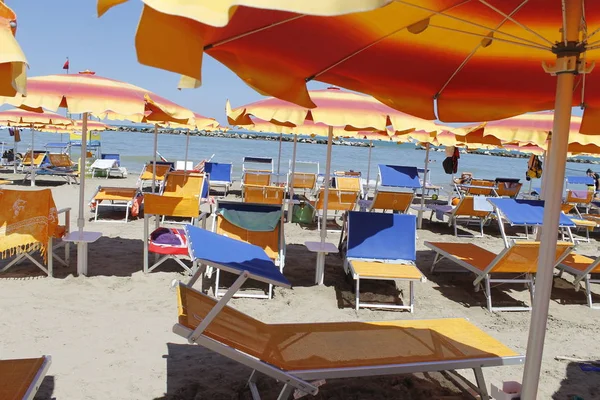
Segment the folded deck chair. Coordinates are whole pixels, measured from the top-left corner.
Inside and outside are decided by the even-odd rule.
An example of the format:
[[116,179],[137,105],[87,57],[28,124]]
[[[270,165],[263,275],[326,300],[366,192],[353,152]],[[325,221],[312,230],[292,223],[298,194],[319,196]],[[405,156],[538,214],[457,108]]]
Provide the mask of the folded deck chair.
[[[282,212],[282,207],[273,205],[219,201],[213,216],[213,232],[235,239],[261,247],[282,272],[285,264],[285,238],[283,233]],[[238,296],[243,297],[265,298],[270,299],[272,295],[272,285],[270,285],[267,294],[239,293]],[[219,287],[220,281],[220,270],[216,269],[215,290],[216,297],[220,296],[222,292]]]
[[94,195],[90,201],[90,207],[94,215],[94,221],[97,221],[100,207],[109,208],[123,208],[125,211],[125,218],[124,222],[128,222],[129,216],[136,217],[139,215],[144,197],[141,191],[138,187],[131,188],[98,186],[98,187]]
[[390,210],[394,212],[406,213],[412,204],[416,190],[421,188],[421,183],[419,179],[417,167],[407,166],[397,166],[380,164],[374,197],[372,202],[369,207],[369,211],[378,210]]
[[233,183],[232,174],[232,169],[233,167],[231,163],[226,163],[206,162],[204,165],[204,172],[209,175],[210,184],[210,188],[223,188],[224,194],[226,197]]
[[[194,197],[165,196],[156,194],[145,194],[144,199],[144,256],[143,267],[144,273],[149,273],[168,260],[173,260],[191,275],[197,270],[196,262],[191,259],[189,255],[187,238],[181,229],[158,227],[150,234],[150,218],[154,216],[159,217],[165,215],[182,218],[190,218],[193,224],[201,223],[202,228],[206,227],[206,219],[209,213],[199,211],[198,199]],[[157,255],[153,264],[149,266],[149,252]],[[186,265],[185,260],[192,261],[191,266]]]
[[39,358],[0,360],[0,395],[0,399],[7,400],[33,400],[43,381],[50,367],[51,361],[51,356],[43,356]]
[[66,180],[68,184],[75,183],[77,185],[79,174],[68,154],[58,153],[47,153],[47,163],[43,165],[39,168],[35,169],[30,172],[31,175],[42,175],[59,176]]
[[[416,259],[416,217],[412,215],[373,213],[351,211],[348,215],[347,236],[347,251],[344,265],[347,274],[349,271],[356,282],[355,295],[355,308],[366,307],[400,309],[407,309],[412,313],[414,309],[414,282],[427,280],[415,265]],[[360,302],[359,292],[361,279],[396,280],[402,280],[409,281],[410,288],[408,305],[377,304],[365,303]]]
[[223,237],[210,237],[210,233],[197,228],[186,227],[194,256],[201,263],[236,274],[238,278],[227,294],[218,302],[192,288],[193,280],[186,285],[180,282],[177,286],[178,296],[178,321],[173,328],[174,333],[188,340],[189,344],[196,344],[252,369],[248,384],[253,400],[260,400],[260,395],[256,383],[258,375],[262,374],[284,383],[278,399],[287,400],[296,389],[298,397],[305,394],[317,395],[318,387],[311,381],[340,378],[375,376],[460,369],[473,369],[482,399],[489,400],[482,367],[523,364],[524,358],[464,319],[411,320],[376,322],[344,322],[320,323],[266,324],[234,309],[227,305],[234,293],[249,279],[290,288],[288,280],[275,268],[261,249]]
[[323,216],[324,204],[324,190],[322,187],[317,194],[317,198],[314,203],[314,207],[316,210],[318,231],[325,218],[325,225],[330,212],[334,212],[334,218],[338,213],[342,213],[353,210],[355,208],[359,195],[359,193],[355,191],[345,191],[338,189],[330,188],[328,194],[328,216]]
[[[0,268],[0,273],[28,259],[51,278],[53,274],[53,264],[54,258],[66,267],[69,262],[69,243],[61,240],[70,232],[70,208],[57,210],[50,189],[32,191],[3,189],[0,193],[0,218],[0,259],[12,257],[15,258]],[[55,252],[61,247],[65,248],[64,259],[60,258]],[[40,262],[32,256],[38,250],[44,261]],[[59,221],[61,214],[64,219],[64,224]]]
[[[156,161],[156,174],[155,181],[158,188],[161,189],[165,179],[167,173],[174,170],[174,163],[170,162]],[[144,186],[148,182],[151,184],[153,177],[153,162],[148,162],[150,163],[145,164],[144,168],[139,176],[137,184],[142,191]]]
[[[454,230],[454,235],[458,237],[458,228],[457,226],[459,221],[466,221],[467,224],[471,222],[477,222],[480,227],[480,237],[484,236],[483,228],[486,222],[491,215],[492,209],[485,201],[485,197],[476,198],[472,196],[464,196],[456,206],[444,205],[428,205],[427,208],[431,209],[430,222],[435,214],[439,220],[445,215],[449,217],[449,225],[453,226]],[[477,208],[474,206],[477,200]]]
[[496,184],[496,194],[500,197],[505,197],[516,198],[518,195],[522,187],[522,184],[519,179],[507,178],[496,178],[495,182]]
[[[543,222],[544,204],[544,200],[531,200],[503,198],[489,198],[488,201],[493,207],[495,213],[498,217],[499,228],[506,248],[508,247],[510,238],[505,234],[504,223],[508,223],[512,226],[521,226],[525,227],[526,239],[528,239],[528,227],[542,226]],[[568,238],[572,241],[574,240],[571,229],[577,226],[569,217],[561,213],[559,219],[559,226],[561,230],[566,230]]]
[[591,287],[591,283],[600,283],[600,279],[592,279],[592,274],[600,274],[600,257],[592,258],[579,254],[571,253],[561,261],[558,267],[560,271],[559,277],[563,272],[567,272],[573,275],[575,277],[573,284],[577,292],[579,290],[581,281],[585,281],[585,287],[587,298],[588,306],[593,309],[600,309],[600,306],[594,305],[592,296]]
[[244,188],[243,201],[249,203],[254,203],[278,205],[282,206],[285,199],[286,193],[286,187],[282,186],[266,186],[246,184]]
[[[432,250],[436,253],[431,269],[432,273],[438,261],[447,258],[475,274],[477,278],[472,282],[476,288],[483,287],[487,303],[487,307],[490,312],[499,311],[528,311],[532,308],[528,306],[504,307],[496,307],[492,306],[491,283],[524,283],[529,286],[530,294],[532,301],[534,294],[534,277],[538,269],[539,242],[516,241],[497,254],[471,243],[424,242],[425,246]],[[563,260],[573,249],[573,244],[568,242],[558,242],[556,249],[556,258],[554,263],[547,268],[553,268]],[[505,277],[494,277],[500,275]]]

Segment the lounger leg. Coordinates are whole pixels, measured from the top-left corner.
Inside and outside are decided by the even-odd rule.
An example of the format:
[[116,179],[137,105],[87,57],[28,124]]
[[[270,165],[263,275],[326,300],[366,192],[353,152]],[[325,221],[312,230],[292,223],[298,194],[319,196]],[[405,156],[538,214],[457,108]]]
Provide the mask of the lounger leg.
[[10,262],[0,270],[0,272],[3,272],[7,270],[14,265],[18,264],[20,262],[25,258],[25,254],[21,254],[17,256],[16,257],[16,258]]
[[490,399],[485,382],[484,376],[481,368],[474,368],[473,370],[478,388],[479,388],[480,396],[481,400],[490,400]]
[[484,226],[484,222],[486,222],[482,219],[480,219],[480,234],[482,238],[484,235],[484,230],[483,232]]
[[144,220],[143,239],[144,243],[143,256],[143,269],[144,273],[148,273],[149,263],[148,257],[149,257],[148,241],[149,239],[149,218],[150,218],[148,214],[144,213]]
[[593,302],[591,288],[590,279],[590,275],[588,274],[585,279],[586,292],[588,305],[590,308],[594,308],[593,306]]
[[214,294],[216,299],[220,298],[219,297],[219,287],[220,273],[220,269],[217,268],[216,270],[215,283],[215,287]]
[[486,275],[485,280],[485,289],[484,293],[486,297],[487,307],[490,312],[492,312],[492,307],[491,290],[491,286],[490,282],[489,275]]
[[127,224],[128,220],[129,214],[130,205],[128,204],[126,208],[126,216],[125,221]]
[[414,281],[410,280],[412,281],[409,281],[410,289],[409,287],[410,304],[409,302],[410,309],[410,313],[413,313],[414,311]]
[[454,235],[456,237],[458,237],[457,228],[457,222],[456,218],[453,218]]
[[96,204],[95,212],[95,216],[94,220],[95,222],[97,221],[99,206],[100,206],[100,202],[99,200]]
[[250,390],[251,394],[253,400],[260,400],[261,398],[257,388],[256,383],[258,375],[258,372],[255,370],[253,370],[248,380],[248,386]]
[[443,257],[440,257],[440,253],[436,253],[436,254],[430,269],[430,272],[433,273],[435,266],[441,259]]
[[48,277],[52,277],[53,275],[53,257],[54,259],[53,250],[53,238],[50,236],[48,240],[48,247],[47,252],[48,250],[47,258],[48,262],[47,260]]
[[360,277],[358,276],[356,276],[355,297],[355,310],[359,310],[360,306],[360,297],[359,293],[360,285]]
[[65,253],[64,259],[66,264],[67,267],[70,263],[70,242],[65,242],[65,247],[64,245]]
[[283,388],[278,397],[277,400],[285,400],[289,399],[292,394],[294,390],[294,387],[290,385],[286,384]]

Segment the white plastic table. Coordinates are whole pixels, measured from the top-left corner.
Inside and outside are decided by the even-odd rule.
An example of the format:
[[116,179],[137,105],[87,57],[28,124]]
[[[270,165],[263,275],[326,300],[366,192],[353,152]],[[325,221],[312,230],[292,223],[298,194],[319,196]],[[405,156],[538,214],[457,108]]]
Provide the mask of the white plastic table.
[[321,285],[323,284],[324,276],[324,257],[329,253],[338,253],[339,251],[335,244],[328,242],[324,242],[306,241],[305,245],[309,251],[317,253],[317,264],[315,278],[315,283]]
[[64,236],[63,241],[68,242],[72,242],[77,244],[77,275],[87,275],[88,271],[88,243],[92,243],[98,240],[102,236],[102,232],[78,231],[70,232],[65,238]]

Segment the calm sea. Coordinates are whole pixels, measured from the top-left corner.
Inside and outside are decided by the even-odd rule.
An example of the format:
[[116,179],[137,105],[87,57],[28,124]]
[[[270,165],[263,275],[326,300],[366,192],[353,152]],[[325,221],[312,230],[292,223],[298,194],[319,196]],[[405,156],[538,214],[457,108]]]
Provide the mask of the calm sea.
[[[262,156],[271,157],[277,162],[278,142],[273,141],[190,136],[189,145],[189,159],[195,163],[210,157],[214,154],[213,161],[233,163],[234,169],[234,178],[241,176],[243,156]],[[145,163],[152,158],[153,134],[134,132],[102,132],[102,152],[121,154],[123,166],[133,173],[139,172]],[[509,158],[470,154],[461,154],[458,172],[467,171],[471,172],[477,177],[493,179],[499,177],[520,178],[524,180],[527,163],[526,158]],[[399,145],[386,142],[374,142],[369,179],[374,180],[377,175],[377,164],[411,165],[423,168],[425,151],[417,150],[410,144]],[[333,146],[332,170],[359,170],[366,179],[368,167],[368,147]],[[186,135],[158,135],[158,151],[170,161],[183,160],[185,155]],[[320,171],[324,174],[326,154],[326,145],[297,143],[297,160],[316,161],[320,162]],[[431,179],[433,183],[443,185],[450,180],[450,175],[445,174],[442,167],[444,152],[430,151]],[[35,149],[43,149],[47,142],[61,142],[61,134],[35,132]],[[281,172],[287,172],[293,149],[293,142],[282,142]],[[585,164],[569,163],[567,167],[567,175],[584,175],[586,169],[591,165]],[[23,152],[31,146],[31,135],[28,130],[21,133],[22,140],[18,145],[18,151]],[[12,143],[7,131],[0,132],[0,141]],[[62,141],[68,141],[68,135],[62,135]],[[73,157],[79,152],[74,148]]]

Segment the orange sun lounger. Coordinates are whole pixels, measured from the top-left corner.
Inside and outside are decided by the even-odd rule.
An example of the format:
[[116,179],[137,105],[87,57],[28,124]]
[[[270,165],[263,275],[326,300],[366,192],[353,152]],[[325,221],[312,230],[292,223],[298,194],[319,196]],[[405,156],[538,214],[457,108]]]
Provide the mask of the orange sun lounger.
[[51,363],[51,356],[43,356],[39,358],[0,360],[0,399],[5,400],[33,400],[46,375]]
[[478,223],[480,227],[480,236],[484,237],[483,226],[491,214],[492,210],[479,210],[475,210],[474,197],[472,196],[466,196],[461,198],[458,204],[454,207],[445,205],[429,205],[428,208],[431,209],[430,221],[432,220],[434,213],[442,213],[449,217],[449,225],[453,226],[454,230],[454,235],[458,237],[458,221],[466,221],[467,223],[474,221]]
[[573,283],[575,290],[579,290],[581,280],[585,282],[586,295],[589,308],[600,309],[600,306],[594,306],[591,290],[591,283],[600,283],[600,279],[592,279],[592,274],[600,274],[600,257],[592,258],[580,254],[570,253],[558,266],[559,270],[561,271],[559,277],[563,272],[567,272],[573,275],[575,279]]
[[143,200],[143,195],[139,188],[109,187],[98,186],[97,190],[90,202],[90,206],[94,214],[94,221],[97,221],[100,207],[110,207],[125,208],[125,218],[124,222],[128,222],[129,215],[136,218],[139,214]]
[[269,204],[276,205],[282,205],[285,199],[286,189],[284,186],[265,186],[259,185],[247,184],[244,186],[243,201],[249,203]]
[[[431,269],[433,271],[438,262],[445,258],[455,263],[475,274],[476,278],[473,283],[476,287],[483,287],[487,302],[487,307],[490,312],[497,311],[528,311],[532,308],[528,306],[520,307],[493,307],[491,293],[491,283],[524,283],[529,286],[531,299],[534,295],[534,277],[537,271],[540,242],[514,241],[512,245],[498,254],[494,253],[479,246],[469,243],[425,242],[424,245],[436,253]],[[573,249],[573,244],[569,242],[558,242],[556,252],[556,262],[551,266],[547,266],[553,268],[563,260]],[[505,278],[495,278],[496,275],[503,275]],[[517,277],[510,276],[506,275],[516,275]]]

